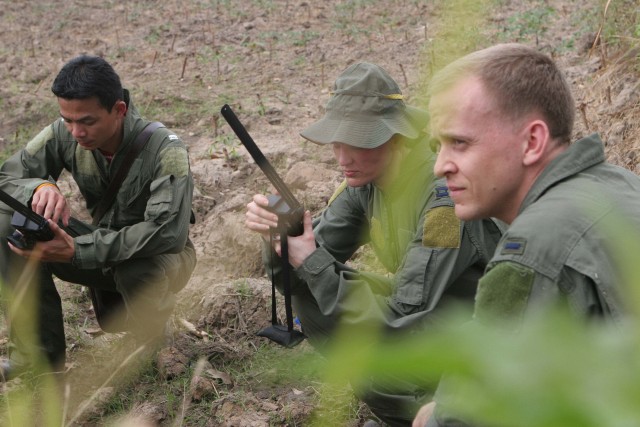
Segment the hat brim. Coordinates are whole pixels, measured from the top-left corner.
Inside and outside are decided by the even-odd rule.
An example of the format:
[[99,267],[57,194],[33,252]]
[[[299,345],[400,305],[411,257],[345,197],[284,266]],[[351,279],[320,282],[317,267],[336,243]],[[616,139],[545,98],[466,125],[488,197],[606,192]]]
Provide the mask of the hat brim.
[[403,110],[384,115],[357,117],[336,117],[328,114],[299,133],[302,137],[317,144],[341,143],[361,148],[375,148],[389,141],[393,135],[399,134],[411,139],[417,138],[428,122],[428,113],[423,110],[407,106]]

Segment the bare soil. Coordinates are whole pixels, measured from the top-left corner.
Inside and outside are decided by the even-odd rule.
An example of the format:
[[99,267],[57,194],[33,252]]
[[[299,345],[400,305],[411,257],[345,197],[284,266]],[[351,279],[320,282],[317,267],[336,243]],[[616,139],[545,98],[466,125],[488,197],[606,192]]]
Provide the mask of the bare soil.
[[[15,150],[57,117],[57,106],[49,88],[57,71],[67,60],[81,53],[102,55],[111,62],[143,114],[172,128],[188,144],[196,188],[194,204],[197,220],[191,231],[200,262],[187,288],[180,293],[180,302],[171,325],[171,339],[151,362],[142,361],[109,381],[108,375],[124,365],[114,354],[130,354],[133,348],[124,334],[101,335],[84,291],[61,282],[67,320],[70,383],[69,414],[81,412],[71,425],[103,425],[118,415],[137,416],[153,425],[236,426],[306,425],[318,400],[317,372],[307,372],[297,379],[269,368],[268,358],[290,358],[294,365],[316,356],[306,343],[293,350],[279,350],[254,334],[270,322],[270,285],[261,265],[259,238],[244,229],[244,209],[253,194],[270,192],[269,184],[219,114],[222,104],[230,104],[265,154],[297,196],[314,213],[322,208],[341,179],[330,150],[303,142],[297,133],[321,115],[333,80],[345,67],[360,60],[380,64],[396,78],[411,105],[425,104],[421,94],[431,47],[441,16],[441,3],[413,0],[304,1],[254,0],[244,2],[184,0],[120,2],[91,0],[0,2],[0,71],[4,83],[0,89],[0,149]],[[633,67],[637,52],[628,52],[613,44],[594,44],[602,13],[584,12],[601,8],[598,1],[560,0],[536,1],[503,0],[491,14],[485,34],[487,42],[518,41],[537,46],[557,58],[572,82],[579,108],[576,137],[598,130],[607,142],[607,154],[613,162],[637,172],[639,97],[637,74]],[[355,402],[348,425],[361,425],[369,413]],[[70,182],[61,185],[74,201],[74,214],[86,216]],[[91,407],[78,406],[90,396]]]

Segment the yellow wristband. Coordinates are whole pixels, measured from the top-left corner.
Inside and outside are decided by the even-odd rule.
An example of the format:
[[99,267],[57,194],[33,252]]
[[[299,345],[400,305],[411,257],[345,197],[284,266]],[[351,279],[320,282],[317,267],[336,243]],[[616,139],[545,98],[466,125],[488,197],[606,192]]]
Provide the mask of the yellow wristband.
[[57,188],[58,187],[54,184],[49,182],[45,182],[41,184],[33,191],[35,192],[39,190],[41,188],[47,186],[52,186]]

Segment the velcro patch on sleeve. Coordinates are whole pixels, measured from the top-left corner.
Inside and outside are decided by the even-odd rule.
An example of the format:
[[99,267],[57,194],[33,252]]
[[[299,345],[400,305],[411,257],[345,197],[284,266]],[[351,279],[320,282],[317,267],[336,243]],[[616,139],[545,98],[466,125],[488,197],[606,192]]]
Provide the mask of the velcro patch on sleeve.
[[93,176],[100,177],[100,172],[94,156],[91,151],[83,149],[79,144],[76,146],[75,153],[76,167],[78,172],[84,175],[89,176]]
[[330,198],[328,202],[328,206],[329,205],[346,189],[347,185],[347,181],[345,179],[334,192],[333,194]]
[[439,248],[456,248],[460,247],[460,235],[461,221],[456,217],[454,208],[450,206],[441,206],[429,210],[426,214],[424,225],[422,242],[423,246]]
[[161,169],[163,175],[172,175],[178,177],[187,175],[189,170],[189,165],[188,154],[185,148],[181,147],[167,147],[161,154]]
[[500,262],[490,270],[480,279],[476,296],[475,309],[475,317],[481,321],[493,321],[506,319],[521,319],[527,306],[529,297],[534,283],[535,273],[533,269],[511,262]]
[[48,140],[52,139],[54,135],[53,132],[52,126],[47,126],[37,135],[30,141],[27,144],[25,148],[27,152],[30,156],[34,156],[38,151],[44,147]]

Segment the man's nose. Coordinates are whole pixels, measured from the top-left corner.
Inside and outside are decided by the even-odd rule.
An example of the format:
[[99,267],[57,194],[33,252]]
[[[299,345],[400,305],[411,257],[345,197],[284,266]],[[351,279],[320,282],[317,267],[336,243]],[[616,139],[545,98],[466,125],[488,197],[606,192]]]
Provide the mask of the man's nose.
[[336,159],[339,165],[343,166],[347,165],[351,163],[351,157],[349,154],[348,150],[347,150],[342,147],[340,147],[336,149],[335,153]]
[[436,177],[443,177],[455,171],[455,165],[450,157],[449,153],[445,146],[441,146],[436,158],[434,166],[434,173]]
[[72,127],[71,132],[74,137],[75,138],[82,137],[86,135],[86,131],[85,127],[79,124],[72,124],[71,127]]

